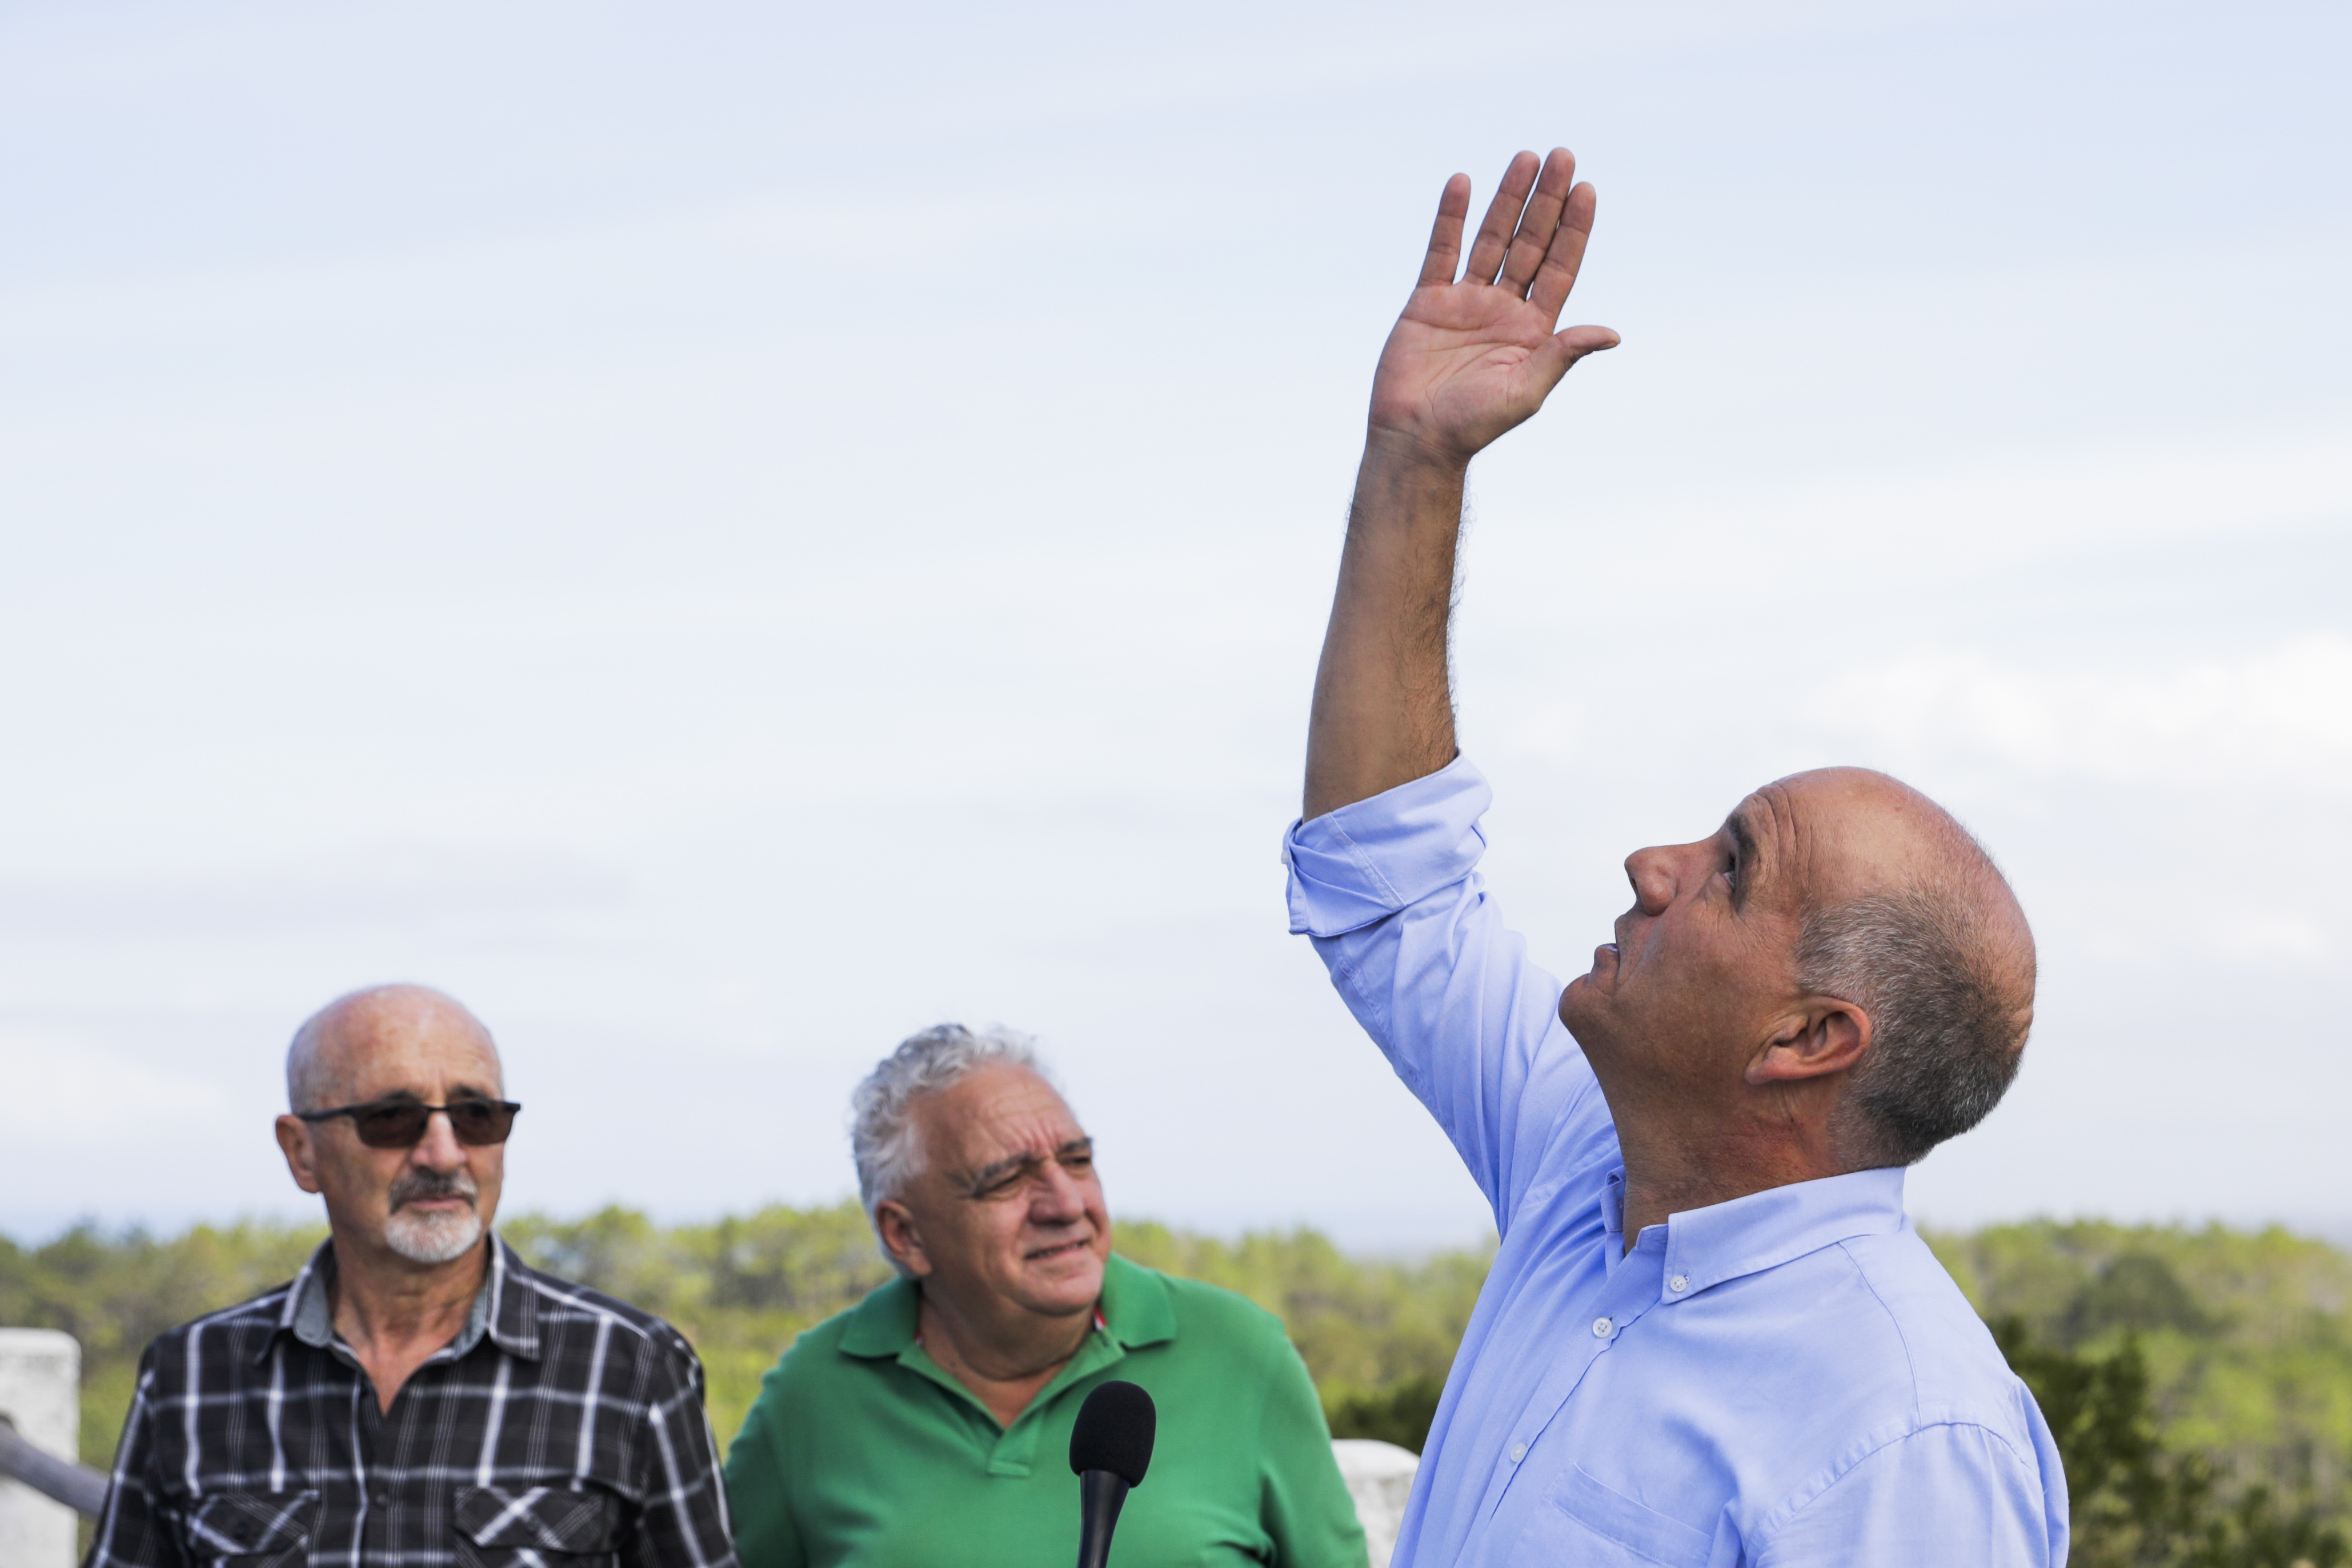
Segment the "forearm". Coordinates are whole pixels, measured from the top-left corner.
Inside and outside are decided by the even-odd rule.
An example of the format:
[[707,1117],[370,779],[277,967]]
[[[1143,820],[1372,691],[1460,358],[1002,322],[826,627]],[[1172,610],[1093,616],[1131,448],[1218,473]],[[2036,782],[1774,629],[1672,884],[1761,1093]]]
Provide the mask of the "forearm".
[[1559,148],[1540,166],[1531,152],[1514,158],[1456,282],[1470,185],[1460,174],[1448,181],[1417,285],[1384,346],[1373,378],[1368,442],[1317,682],[1308,743],[1303,813],[1311,820],[1443,768],[1455,755],[1447,641],[1466,465],[1473,455],[1534,413],[1576,359],[1618,341],[1606,328],[1553,329],[1575,278],[1594,211],[1590,185],[1573,185],[1573,158]]
[[1308,820],[1443,768],[1456,753],[1447,644],[1465,476],[1465,461],[1432,452],[1406,438],[1376,431],[1369,440],[1358,479],[1334,602],[1318,671],[1308,742],[1303,813]]

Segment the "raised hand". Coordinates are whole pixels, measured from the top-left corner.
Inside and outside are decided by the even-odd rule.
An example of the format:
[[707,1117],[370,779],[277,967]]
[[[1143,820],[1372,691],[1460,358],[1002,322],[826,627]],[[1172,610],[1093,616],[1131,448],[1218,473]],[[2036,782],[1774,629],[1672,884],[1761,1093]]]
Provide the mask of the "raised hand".
[[1595,214],[1594,188],[1574,183],[1573,154],[1556,148],[1538,168],[1534,153],[1522,152],[1512,160],[1456,280],[1471,186],[1468,176],[1456,174],[1446,184],[1418,284],[1384,347],[1375,377],[1370,421],[1375,441],[1396,441],[1442,461],[1459,464],[1534,413],[1578,358],[1617,345],[1617,333],[1597,326],[1554,329],[1578,273]]
[[1542,165],[1524,152],[1513,160],[1456,280],[1471,188],[1465,175],[1448,181],[1419,282],[1386,344],[1376,373],[1368,437],[1317,683],[1308,740],[1304,813],[1313,818],[1444,768],[1456,755],[1447,644],[1466,465],[1476,452],[1534,413],[1577,358],[1617,344],[1616,333],[1597,326],[1554,329],[1581,262],[1595,212],[1592,187],[1575,184],[1572,155],[1556,149]]

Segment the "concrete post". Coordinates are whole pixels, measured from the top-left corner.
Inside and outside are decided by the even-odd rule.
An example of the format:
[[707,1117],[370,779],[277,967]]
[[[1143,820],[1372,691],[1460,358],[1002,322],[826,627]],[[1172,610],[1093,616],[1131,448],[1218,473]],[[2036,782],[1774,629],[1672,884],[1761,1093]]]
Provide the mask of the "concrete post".
[[1420,1458],[1412,1451],[1386,1442],[1366,1439],[1335,1439],[1331,1447],[1366,1536],[1370,1568],[1388,1568],[1399,1533]]
[[[72,1335],[51,1330],[0,1329],[0,1416],[6,1416],[19,1436],[50,1455],[70,1461],[78,1458],[79,1390],[79,1346]],[[13,1479],[0,1479],[0,1563],[9,1568],[74,1568],[78,1518],[72,1510]]]

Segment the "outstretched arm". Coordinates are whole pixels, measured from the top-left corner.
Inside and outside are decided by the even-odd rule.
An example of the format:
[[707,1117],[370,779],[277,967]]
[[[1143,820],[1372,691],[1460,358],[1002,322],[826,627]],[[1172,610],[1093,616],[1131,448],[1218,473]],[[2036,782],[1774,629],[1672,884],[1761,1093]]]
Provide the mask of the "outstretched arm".
[[1444,768],[1455,754],[1447,645],[1466,465],[1476,453],[1535,413],[1576,360],[1620,340],[1605,327],[1554,328],[1576,277],[1595,213],[1592,186],[1574,183],[1574,158],[1558,148],[1541,164],[1528,152],[1512,160],[1456,281],[1471,187],[1458,173],[1447,183],[1419,281],[1381,355],[1339,578],[1317,679],[1308,744],[1303,814],[1309,820]]

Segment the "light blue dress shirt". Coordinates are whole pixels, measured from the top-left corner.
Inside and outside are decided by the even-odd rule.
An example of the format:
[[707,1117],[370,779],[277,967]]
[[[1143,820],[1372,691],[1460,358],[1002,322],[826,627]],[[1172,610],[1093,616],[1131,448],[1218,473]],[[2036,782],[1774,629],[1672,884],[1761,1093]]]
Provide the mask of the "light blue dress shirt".
[[1502,1241],[1439,1405],[1397,1547],[1397,1568],[1466,1568],[1470,1565],[1854,1565],[2053,1568],[2064,1561],[2068,1531],[2064,1474],[2044,1420],[1976,1314],[1905,1217],[1899,1167],[1784,1186],[1669,1218],[1622,1251],[1621,1155],[1609,1108],[1580,1051],[1556,1017],[1561,986],[1529,962],[1475,873],[1490,789],[1459,758],[1442,771],[1294,828],[1286,843],[1292,930],[1309,934],[1351,1010],[1452,1140],[1491,1204]]

